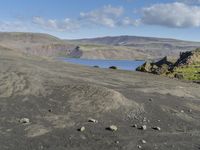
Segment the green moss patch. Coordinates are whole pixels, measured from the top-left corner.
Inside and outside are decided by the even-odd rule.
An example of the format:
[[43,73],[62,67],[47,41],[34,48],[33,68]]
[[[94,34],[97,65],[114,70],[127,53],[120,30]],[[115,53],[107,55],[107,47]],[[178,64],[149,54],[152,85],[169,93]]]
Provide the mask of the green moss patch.
[[199,64],[195,64],[187,66],[185,66],[174,68],[173,73],[174,75],[179,74],[181,74],[183,77],[183,79],[188,80],[197,81],[195,80],[200,80],[200,62]]

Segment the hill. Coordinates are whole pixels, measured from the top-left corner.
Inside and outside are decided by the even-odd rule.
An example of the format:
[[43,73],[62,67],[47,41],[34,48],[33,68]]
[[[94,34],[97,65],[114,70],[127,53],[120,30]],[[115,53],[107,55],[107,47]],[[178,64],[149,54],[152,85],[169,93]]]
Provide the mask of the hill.
[[66,43],[65,43],[60,39],[56,37],[52,36],[48,34],[38,33],[32,33],[4,32],[0,32],[0,45],[8,48],[17,51],[23,52],[27,54],[43,56],[51,56],[66,55],[76,46]]
[[147,37],[125,36],[113,37],[106,37],[90,39],[74,40],[64,40],[47,34],[37,33],[17,33],[0,32],[0,46],[6,47],[13,50],[23,52],[29,55],[34,55],[52,57],[56,57],[60,56],[81,58],[98,59],[116,59],[145,60],[158,59],[166,56],[174,58],[177,58],[180,52],[184,52],[190,50],[200,47],[200,43],[196,42],[183,41],[179,40],[171,39],[153,38]]
[[146,61],[148,59],[154,59],[161,58],[165,56],[174,57],[178,57],[178,56],[180,52],[189,51],[197,48],[200,47],[200,42],[195,42],[179,40],[176,39],[160,38],[146,37],[130,36],[118,36],[114,37],[102,37],[98,38],[86,39],[75,40],[76,42],[88,44],[94,43],[93,44],[107,45],[115,47],[120,47],[124,49],[125,50],[130,50],[135,53],[131,54],[127,52],[127,57],[131,55],[133,58],[135,54],[144,54],[140,56],[142,57],[146,57]]

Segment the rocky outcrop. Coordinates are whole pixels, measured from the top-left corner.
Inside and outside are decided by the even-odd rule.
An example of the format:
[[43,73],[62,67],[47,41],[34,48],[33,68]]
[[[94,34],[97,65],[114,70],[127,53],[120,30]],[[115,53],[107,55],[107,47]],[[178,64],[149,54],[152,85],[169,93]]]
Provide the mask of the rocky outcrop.
[[199,48],[194,51],[182,52],[180,53],[180,57],[175,64],[175,66],[191,65],[193,64],[200,63],[200,48]]
[[76,47],[70,51],[70,52],[67,56],[76,58],[80,58],[83,54],[83,52],[78,45],[77,47]]
[[159,75],[166,75],[170,77],[174,77],[180,79],[193,80],[191,81],[199,82],[200,80],[200,73],[199,75],[200,69],[200,49],[195,49],[197,50],[180,53],[180,58],[174,63],[171,62],[167,60],[167,57],[165,57],[157,62],[146,62],[141,66],[136,69],[138,71],[156,74]]
[[168,61],[167,57],[165,57],[163,58],[157,62],[153,63],[155,62],[146,62],[141,66],[136,69],[136,71],[140,71],[150,73],[161,75],[162,74],[167,74],[169,71],[170,70],[173,68],[173,63],[169,61]]

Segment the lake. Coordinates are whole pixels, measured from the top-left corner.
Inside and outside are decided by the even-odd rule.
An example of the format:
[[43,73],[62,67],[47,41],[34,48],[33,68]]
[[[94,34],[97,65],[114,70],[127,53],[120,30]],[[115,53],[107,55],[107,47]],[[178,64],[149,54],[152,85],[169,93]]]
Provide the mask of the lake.
[[144,61],[128,60],[107,60],[91,59],[87,59],[71,58],[58,58],[61,59],[63,61],[75,64],[78,64],[86,66],[99,66],[99,68],[109,68],[111,66],[115,66],[119,69],[122,70],[128,70],[135,71],[136,68],[144,63]]

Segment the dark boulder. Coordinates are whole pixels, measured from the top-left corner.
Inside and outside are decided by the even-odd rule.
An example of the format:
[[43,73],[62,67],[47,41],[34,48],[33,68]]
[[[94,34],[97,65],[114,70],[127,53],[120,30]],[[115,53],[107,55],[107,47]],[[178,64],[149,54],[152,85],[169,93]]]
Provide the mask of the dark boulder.
[[109,69],[115,69],[113,70],[119,69],[115,66],[110,66]]

